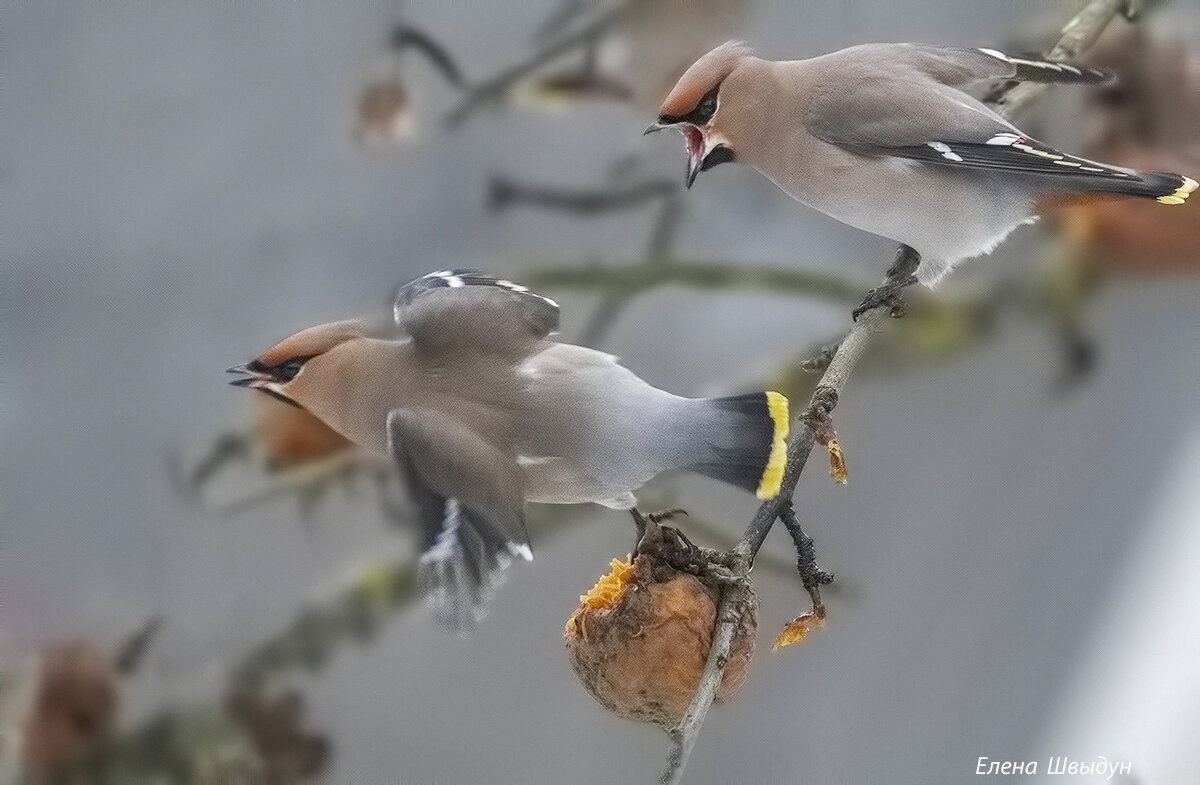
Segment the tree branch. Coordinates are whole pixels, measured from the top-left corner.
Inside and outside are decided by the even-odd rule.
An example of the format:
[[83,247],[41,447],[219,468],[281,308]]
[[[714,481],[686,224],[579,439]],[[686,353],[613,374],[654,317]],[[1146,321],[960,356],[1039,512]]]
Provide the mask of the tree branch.
[[[1093,45],[1113,18],[1120,13],[1131,15],[1136,12],[1137,0],[1093,0],[1063,27],[1059,41],[1045,56],[1047,60],[1067,61],[1076,59]],[[990,97],[995,108],[1002,114],[1008,117],[1021,113],[1047,93],[1052,85],[1048,83],[1022,82],[1013,84],[996,96]]]
[[[416,579],[415,559],[407,557],[376,562],[357,571],[351,579],[330,595],[302,607],[287,624],[262,641],[230,668],[229,677],[231,687],[278,677],[293,671],[319,672],[345,645],[370,640],[395,616],[417,605],[421,595]],[[545,508],[528,522],[530,533],[541,546],[572,530],[574,516],[568,508]],[[700,518],[690,518],[689,528],[707,535],[719,542],[728,543],[731,538],[723,528]],[[791,574],[793,567],[786,560],[764,556],[759,566],[779,575]]]
[[525,205],[561,211],[585,216],[637,207],[649,200],[665,199],[677,195],[682,189],[677,183],[664,180],[649,180],[618,187],[596,190],[575,190],[525,184],[500,176],[495,176],[489,181],[487,203],[489,210],[498,211],[520,205]]
[[521,275],[530,287],[572,290],[614,290],[631,296],[664,285],[683,285],[695,288],[726,291],[737,290],[805,295],[823,298],[839,303],[851,303],[859,299],[867,286],[865,280],[851,278],[839,273],[779,268],[762,265],[738,265],[716,261],[648,259],[637,263],[609,266],[594,265],[578,268],[555,267],[548,264],[536,266]]
[[447,116],[445,122],[448,127],[457,127],[484,105],[497,100],[517,82],[543,65],[568,52],[587,45],[603,36],[613,27],[623,20],[630,10],[628,3],[601,14],[576,30],[551,42],[527,58],[484,81],[467,89],[465,97]]
[[[818,385],[808,408],[798,419],[802,425],[793,432],[788,444],[788,457],[780,490],[776,498],[762,503],[743,536],[730,552],[730,568],[737,574],[746,576],[771,527],[785,508],[790,508],[792,497],[815,442],[815,433],[809,422],[828,418],[855,365],[867,347],[871,335],[879,329],[890,316],[886,307],[876,307],[862,315],[838,348]],[[748,600],[748,589],[733,584],[722,591],[709,657],[688,711],[680,722],[670,733],[674,743],[661,782],[665,785],[678,785],[690,754],[722,678],[742,609]],[[909,274],[908,269],[889,276],[888,281]],[[819,593],[813,595],[814,609],[819,607]],[[803,536],[797,523],[796,532]]]
[[[819,429],[825,425],[853,369],[867,347],[872,336],[888,318],[888,308],[876,307],[862,315],[835,352],[811,399],[809,407],[798,418],[799,426],[789,440],[787,461],[780,491],[776,498],[762,504],[740,540],[729,553],[730,568],[745,577],[774,522],[786,511],[790,511],[796,485],[811,453]],[[738,619],[747,600],[748,589],[733,584],[722,591],[715,628],[707,662],[687,713],[671,733],[674,744],[660,781],[665,785],[678,785],[700,729],[723,677]],[[1047,57],[1054,59],[1076,57],[1092,45],[1112,19],[1119,13],[1128,10],[1127,0],[1093,0],[1066,25],[1061,38]],[[1024,84],[1000,94],[997,99],[998,110],[1007,117],[1027,108],[1044,94],[1046,86]],[[913,270],[903,270],[899,257],[885,283],[899,281]],[[796,522],[789,521],[789,529],[798,541],[805,536]],[[815,613],[821,609],[819,594],[811,591]],[[801,553],[802,573],[806,553]],[[816,562],[809,550],[806,557]],[[811,575],[816,563],[809,563]]]

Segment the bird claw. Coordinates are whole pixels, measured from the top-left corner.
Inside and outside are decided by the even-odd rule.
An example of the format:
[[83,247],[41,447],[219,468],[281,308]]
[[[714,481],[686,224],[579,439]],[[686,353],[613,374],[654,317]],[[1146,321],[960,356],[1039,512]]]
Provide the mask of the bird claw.
[[687,511],[681,508],[670,508],[660,511],[646,514],[647,519],[655,523],[660,523],[671,520],[681,515],[686,517],[688,515]]
[[868,291],[859,306],[852,311],[852,319],[857,322],[863,314],[880,307],[887,306],[891,317],[896,318],[902,317],[907,311],[907,305],[903,298],[903,290],[917,282],[916,277],[910,275],[895,281],[891,280],[881,286]]
[[716,562],[710,561],[708,565],[707,576],[720,585],[726,587],[736,587],[748,590],[751,586],[751,582],[748,576],[739,574],[732,569]]
[[[681,508],[671,508],[651,513],[644,513],[635,507],[630,509],[630,512],[635,524],[635,544],[632,552],[635,556],[641,549],[642,542],[646,535],[649,523],[656,531],[660,523],[671,520],[680,515],[687,516],[687,511]],[[669,529],[685,541],[688,547],[695,548],[678,530]]]
[[919,282],[915,274],[921,262],[921,255],[908,245],[901,245],[898,249],[893,263],[888,269],[885,283],[878,287],[868,291],[860,305],[852,311],[852,318],[856,323],[864,313],[883,306],[888,306],[891,318],[899,318],[907,312],[907,306],[902,297],[903,290]]

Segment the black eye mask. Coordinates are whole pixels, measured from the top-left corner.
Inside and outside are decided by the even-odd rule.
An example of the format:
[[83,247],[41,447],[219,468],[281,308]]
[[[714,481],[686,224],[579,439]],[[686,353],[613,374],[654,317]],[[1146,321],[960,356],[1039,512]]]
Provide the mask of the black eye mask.
[[276,366],[272,370],[274,375],[279,379],[283,381],[291,381],[301,370],[308,357],[294,357]]
[[714,116],[717,110],[719,85],[708,92],[700,101],[694,109],[682,116],[662,116],[658,119],[665,124],[672,124],[686,122],[698,125],[704,125]]

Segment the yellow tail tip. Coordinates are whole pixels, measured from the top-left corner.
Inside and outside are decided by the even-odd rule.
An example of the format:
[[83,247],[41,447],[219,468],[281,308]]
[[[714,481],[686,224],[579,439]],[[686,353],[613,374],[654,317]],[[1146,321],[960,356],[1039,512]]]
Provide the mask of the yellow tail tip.
[[1158,197],[1157,201],[1164,204],[1173,205],[1183,204],[1188,197],[1188,195],[1197,189],[1198,185],[1197,181],[1189,177],[1183,176],[1181,185],[1171,194]]
[[773,498],[779,493],[787,458],[787,439],[790,425],[788,399],[783,395],[773,390],[765,393],[771,418],[773,422],[773,439],[770,455],[756,492],[759,500],[768,500]]

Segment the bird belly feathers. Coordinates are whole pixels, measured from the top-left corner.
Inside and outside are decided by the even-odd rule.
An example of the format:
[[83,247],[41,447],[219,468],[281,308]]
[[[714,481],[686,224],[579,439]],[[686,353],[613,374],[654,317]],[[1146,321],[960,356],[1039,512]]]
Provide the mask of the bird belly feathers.
[[526,484],[526,499],[546,503],[597,503],[616,508],[631,508],[635,502],[632,492],[656,474],[672,466],[672,413],[686,400],[654,388],[618,364],[614,356],[582,347],[565,344],[554,344],[527,360],[518,370],[525,382],[518,457]]
[[[962,260],[990,252],[1017,227],[1032,220],[1034,193],[1011,179],[1003,181],[988,174],[932,165],[900,158],[863,156],[814,139],[800,149],[792,149],[782,176],[775,176],[766,168],[755,167],[793,198],[849,225],[910,246],[923,256],[916,275],[922,284],[934,285]],[[800,156],[809,157],[802,170]]]

